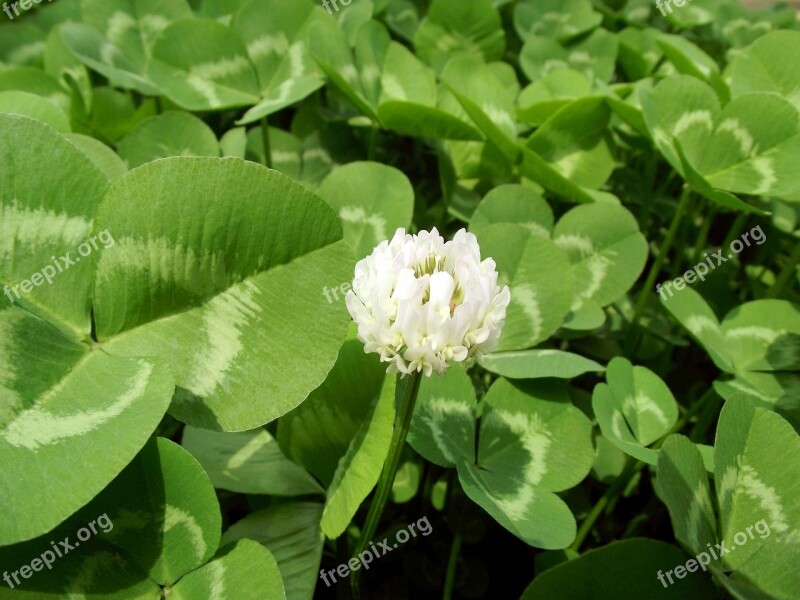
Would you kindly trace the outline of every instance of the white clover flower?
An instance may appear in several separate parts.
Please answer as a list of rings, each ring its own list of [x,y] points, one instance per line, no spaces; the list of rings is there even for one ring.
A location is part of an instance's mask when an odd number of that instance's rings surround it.
[[[435,228],[431,232],[423,231],[416,235],[407,235],[404,229],[398,229],[391,241],[385,241],[378,245],[371,254],[357,263],[352,288],[346,295],[346,303],[350,314],[358,326],[358,337],[365,345],[365,352],[380,354],[382,362],[391,363],[386,371],[408,374],[421,371],[428,377],[434,369],[440,374],[444,373],[453,361],[470,363],[495,349],[503,326],[510,297],[508,285],[501,289],[497,284],[498,275],[495,262],[490,257],[482,261],[476,236],[463,229],[456,233],[453,240],[446,243]]]

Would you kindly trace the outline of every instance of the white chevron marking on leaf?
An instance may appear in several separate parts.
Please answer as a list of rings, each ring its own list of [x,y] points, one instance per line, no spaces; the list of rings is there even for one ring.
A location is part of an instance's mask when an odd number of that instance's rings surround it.
[[[167,504],[165,508],[164,527],[165,533],[177,527],[184,527],[190,536],[195,553],[198,559],[202,559],[206,553],[207,547],[202,528],[194,517],[185,511],[173,505]]]
[[[228,370],[243,348],[242,338],[245,325],[263,310],[253,298],[261,292],[251,281],[246,281],[211,299],[203,312],[203,320],[208,336],[207,345],[198,353],[193,372],[188,381],[191,391],[201,396],[207,396],[213,393],[224,381]]]
[[[750,162],[756,171],[762,178],[757,189],[752,192],[755,194],[764,194],[770,191],[772,187],[777,181],[777,177],[774,170],[774,166],[772,160],[767,157],[760,157]]]
[[[595,254],[586,261],[586,264],[590,277],[588,284],[580,293],[581,297],[588,298],[593,297],[601,287],[607,276],[609,268],[612,264],[611,259],[604,255],[599,254]]]
[[[91,230],[92,224],[89,219],[79,216],[72,216],[41,208],[34,209],[23,207],[18,207],[15,203],[0,207],[0,259],[19,251],[19,245],[37,248],[44,246],[56,244],[64,246],[65,250],[84,241]]]
[[[732,381],[725,382],[731,387],[757,398],[762,401],[771,405],[777,405],[778,398],[769,396],[760,392],[754,388],[749,386],[738,380],[730,380]]]
[[[769,486],[760,479],[756,470],[752,467],[748,465],[742,465],[739,472],[738,484],[739,488],[749,497],[757,501],[761,507],[769,516],[768,521],[771,528],[780,533],[784,532],[789,528],[781,499],[775,488]]]
[[[708,489],[703,479],[698,485],[694,492],[686,518],[686,525],[688,533],[695,546],[702,546],[711,540],[701,540],[700,537],[701,526],[704,519],[707,515],[712,514],[712,505]]]
[[[673,128],[673,134],[677,136],[685,131],[690,129],[697,125],[702,125],[710,131],[713,130],[714,124],[712,115],[709,110],[697,110],[684,113],[676,123]]]
[[[456,400],[439,397],[431,399],[426,405],[426,409],[422,414],[422,418],[429,427],[438,448],[446,459],[451,463],[455,462],[455,458],[450,451],[450,447],[446,440],[445,432],[441,425],[446,421],[453,421],[455,417],[465,417],[471,421],[475,418],[469,406]]]
[[[724,505],[730,501],[735,490],[739,472],[736,466],[731,465],[726,468],[720,481],[717,486],[717,493],[720,505]],[[737,465],[738,463],[740,457],[737,457]]]
[[[742,156],[749,156],[753,151],[755,146],[753,137],[747,129],[741,125],[738,119],[732,118],[727,118],[718,127],[718,132],[728,132],[736,139],[739,144]]]
[[[641,392],[634,397],[630,396],[625,399],[623,403],[623,409],[631,411],[638,415],[649,413],[653,415],[663,426],[668,426],[668,419],[656,402]]]
[[[289,42],[286,36],[282,31],[275,34],[266,34],[254,40],[247,46],[249,54],[254,60],[272,54],[285,55],[289,48]]]
[[[304,46],[302,42],[296,42],[290,47],[289,54],[290,74],[293,79],[304,75],[306,69],[305,64]]]
[[[141,240],[130,238],[122,238],[116,241],[117,251],[102,253],[98,273],[98,282],[113,278],[112,271],[123,271],[130,274],[137,273],[148,273],[151,287],[156,287],[163,283],[176,284],[199,296],[204,296],[218,289],[224,289],[231,285],[232,279],[227,270],[222,254],[205,253],[200,255],[196,254],[193,248],[173,244],[171,240],[160,238]]]
[[[107,39],[116,44],[121,44],[127,31],[131,29],[135,29],[137,24],[135,19],[130,15],[122,11],[117,11],[110,16],[107,22],[106,35]]]
[[[221,106],[222,102],[217,93],[214,85],[210,82],[196,75],[190,74],[187,78],[187,83],[205,99],[211,107]]]
[[[538,339],[541,334],[543,324],[543,320],[538,300],[538,294],[534,287],[527,284],[515,286],[512,296],[511,302],[519,306],[528,318],[530,322],[534,337]]]
[[[217,61],[198,64],[193,66],[190,70],[190,74],[204,79],[211,80],[221,79],[239,74],[247,70],[251,63],[244,56],[237,56],[230,58],[223,58]]]
[[[16,49],[9,53],[7,63],[12,64],[25,64],[40,59],[45,49],[45,43],[42,41],[37,41],[17,47]]]
[[[382,83],[383,94],[388,98],[399,100],[407,100],[408,98],[402,85],[395,75],[388,73],[384,73]]]
[[[588,256],[594,253],[594,247],[590,238],[579,234],[566,234],[558,236],[554,241],[559,247],[565,250],[574,249],[580,251],[583,256]]]
[[[362,224],[372,227],[374,234],[376,243],[387,238],[386,231],[386,220],[379,215],[375,214],[368,215],[362,207],[354,206],[343,206],[339,212],[339,217],[344,221],[357,224]]]
[[[84,435],[96,429],[108,421],[121,415],[143,395],[154,366],[146,361],[137,361],[140,369],[129,381],[130,387],[112,403],[106,407],[69,415],[60,415],[35,407],[21,413],[15,420],[11,422],[2,437],[12,446],[35,450],[42,446],[56,443],[64,439]],[[52,394],[60,389],[60,384],[47,393]]]
[[[495,420],[499,421],[517,435],[522,446],[529,454],[530,458],[524,468],[524,483],[515,494],[498,499],[498,503],[509,518],[513,520],[525,518],[528,508],[535,498],[535,488],[547,473],[547,453],[551,443],[550,435],[539,416],[535,414],[515,413],[499,410],[493,410],[486,417],[483,427]]]
[[[767,343],[772,343],[781,336],[786,334],[786,330],[776,330],[765,327],[753,326],[747,326],[730,329],[726,332],[726,336],[732,338],[756,338],[762,340]]]
[[[706,330],[719,333],[720,329],[719,325],[709,317],[704,315],[693,315],[686,319],[686,327],[690,332],[696,336],[699,336]]]
[[[215,560],[208,564],[208,570],[210,575],[209,596],[210,600],[226,600],[225,576],[226,570],[224,564],[219,560]]]

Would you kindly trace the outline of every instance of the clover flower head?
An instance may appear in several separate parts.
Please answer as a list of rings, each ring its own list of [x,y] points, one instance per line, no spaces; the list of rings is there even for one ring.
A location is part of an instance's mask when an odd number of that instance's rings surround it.
[[[365,352],[379,354],[382,362],[390,363],[387,372],[411,373],[421,372],[428,376],[434,371],[442,375],[452,363],[470,363],[496,348],[511,297],[508,286],[499,288],[495,261],[488,257],[482,261],[476,236],[463,229],[457,232],[452,241],[445,241],[434,227],[430,232],[422,231],[415,235],[406,234],[405,229],[398,229],[392,239],[380,243],[371,254],[357,263],[352,288],[346,295],[346,303],[350,314],[358,326],[358,337],[365,345]]]

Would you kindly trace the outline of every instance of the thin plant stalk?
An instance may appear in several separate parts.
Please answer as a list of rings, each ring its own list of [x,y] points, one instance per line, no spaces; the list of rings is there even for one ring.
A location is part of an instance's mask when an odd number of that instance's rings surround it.
[[[460,533],[455,536],[452,544],[447,566],[446,576],[442,600],[452,600],[459,557],[463,539]]]
[[[644,313],[653,290],[658,276],[662,269],[679,227],[682,218],[688,205],[691,194],[691,188],[687,185],[683,190],[679,203],[664,241],[661,246],[643,287],[640,291],[629,335],[628,344],[633,351],[627,354],[632,357],[638,344],[638,328],[639,322]]]
[[[787,262],[784,266],[773,285],[764,296],[769,299],[776,298],[783,290],[783,289],[792,277],[795,276],[797,266],[800,261],[800,243],[797,243]]]
[[[398,377],[398,388],[396,394],[400,397],[400,401],[394,425],[394,429],[387,458],[382,469],[375,494],[353,556],[359,556],[365,549],[374,536],[389,498],[396,475],[407,435],[409,430],[422,377],[420,373],[416,372],[405,378]],[[354,571],[351,575],[351,586],[354,600],[360,600],[361,596],[360,579],[360,571]]]

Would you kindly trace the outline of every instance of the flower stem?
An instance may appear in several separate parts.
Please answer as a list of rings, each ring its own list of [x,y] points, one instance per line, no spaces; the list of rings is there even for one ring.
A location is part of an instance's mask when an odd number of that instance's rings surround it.
[[[455,581],[460,551],[463,539],[461,534],[459,532],[455,537],[452,544],[447,566],[446,577],[443,594],[443,600],[452,600],[453,591],[455,586]]]
[[[365,549],[375,534],[385,507],[388,501],[400,461],[406,438],[409,430],[422,377],[420,373],[416,372],[405,379],[398,376],[396,393],[396,397],[400,402],[395,420],[393,433],[387,457],[380,475],[375,494],[353,556],[359,556]],[[361,596],[360,583],[360,571],[354,571],[351,575],[351,588],[355,600],[360,600]]]

